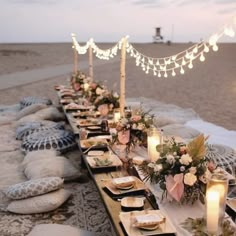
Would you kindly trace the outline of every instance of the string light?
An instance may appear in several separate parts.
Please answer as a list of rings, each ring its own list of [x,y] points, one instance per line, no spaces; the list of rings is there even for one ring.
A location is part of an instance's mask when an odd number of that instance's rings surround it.
[[[198,59],[204,63],[205,59],[204,53],[208,53],[211,49],[214,51],[218,51],[218,47],[217,43],[220,38],[224,35],[231,37],[235,37],[235,33],[233,25],[228,25],[217,33],[211,35],[207,41],[203,41],[199,43],[194,44],[190,47],[183,51],[168,57],[159,58],[151,57],[145,55],[140,52],[131,44],[127,40],[126,47],[126,51],[131,57],[135,58],[136,67],[137,66],[141,67],[143,71],[147,74],[152,71],[154,76],[162,77],[163,75],[165,78],[169,75],[176,76],[176,71],[183,75],[185,72],[185,68],[187,67],[192,70],[194,60]],[[98,47],[91,38],[84,46],[80,46],[77,41],[75,34],[72,34],[73,48],[75,48],[79,54],[85,54],[90,46],[92,48],[94,53],[97,57],[101,59],[108,60],[112,58],[117,55],[118,50],[120,50],[122,46],[123,42],[123,38],[115,45],[109,49],[103,50]],[[233,24],[236,25],[236,15],[233,20]],[[179,71],[175,69],[180,68]],[[125,37],[128,38],[128,36]]]

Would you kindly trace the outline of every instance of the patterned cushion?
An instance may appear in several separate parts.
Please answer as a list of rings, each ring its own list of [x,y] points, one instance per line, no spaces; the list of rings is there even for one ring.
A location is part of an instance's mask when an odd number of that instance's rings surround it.
[[[7,210],[14,213],[25,214],[30,214],[48,212],[54,210],[64,203],[70,196],[71,192],[67,190],[63,189],[61,189],[42,195],[29,198],[26,199],[16,200],[13,201],[8,205]]]
[[[22,143],[22,150],[26,152],[30,151],[39,150],[49,149],[53,149],[57,150],[61,152],[64,152],[75,147],[76,145],[75,137],[73,133],[69,131],[65,130],[44,130],[44,131],[32,133],[25,138]]]
[[[22,199],[35,196],[44,194],[58,189],[62,187],[64,180],[59,177],[48,177],[46,178],[36,179],[13,185],[4,190],[4,192],[7,196],[8,197],[12,199]]]
[[[236,172],[236,151],[230,147],[218,144],[208,144],[207,148],[207,152],[206,157],[211,160],[212,160],[220,167],[232,174]]]
[[[20,102],[20,106],[22,110],[25,107],[29,106],[33,104],[40,104],[51,105],[52,103],[53,102],[49,99],[43,97],[43,98],[28,96],[30,97],[27,97],[23,98]]]
[[[21,140],[25,137],[34,132],[39,132],[45,130],[63,129],[64,129],[64,125],[62,123],[58,123],[51,121],[36,121],[34,122],[30,122],[19,126],[16,130],[16,138],[17,140]]]

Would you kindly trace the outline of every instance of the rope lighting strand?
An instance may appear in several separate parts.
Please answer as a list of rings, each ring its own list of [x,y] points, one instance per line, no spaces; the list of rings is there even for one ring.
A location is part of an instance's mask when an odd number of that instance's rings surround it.
[[[220,38],[225,35],[229,37],[235,37],[235,32],[234,28],[236,25],[236,15],[233,19],[233,23],[225,25],[219,32],[214,34],[210,36],[208,40],[197,43],[193,45],[185,50],[173,55],[165,57],[150,57],[141,53],[131,44],[127,40],[126,47],[126,51],[129,55],[135,59],[136,66],[138,66],[147,74],[151,71],[154,76],[163,77],[176,76],[177,73],[184,74],[186,69],[193,69],[193,62],[198,58],[201,62],[205,62],[205,56],[211,49],[214,51],[218,51],[218,47],[217,43]],[[90,46],[91,46],[96,56],[100,59],[108,60],[112,58],[117,55],[118,50],[121,50],[122,43],[123,38],[115,45],[109,49],[103,50],[98,47],[91,38],[83,47],[79,45],[76,39],[75,34],[72,34],[73,48],[77,49],[78,54],[85,54]],[[125,37],[128,39],[128,36]]]

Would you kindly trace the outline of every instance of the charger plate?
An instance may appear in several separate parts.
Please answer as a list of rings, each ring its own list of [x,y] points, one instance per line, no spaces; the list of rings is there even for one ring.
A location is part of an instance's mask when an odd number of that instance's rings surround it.
[[[119,218],[128,236],[144,236],[159,235],[172,234],[176,235],[176,230],[170,219],[165,216],[160,210],[144,210],[142,211],[124,212],[120,212]],[[156,225],[144,227],[139,228],[135,226],[136,218],[138,216],[145,216],[146,214],[150,214],[155,215],[161,219],[165,218],[165,221],[161,222],[158,226]]]

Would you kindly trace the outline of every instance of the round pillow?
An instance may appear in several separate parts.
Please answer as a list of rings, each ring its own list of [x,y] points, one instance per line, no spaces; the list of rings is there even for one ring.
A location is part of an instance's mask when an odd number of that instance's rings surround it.
[[[50,121],[45,121],[39,122],[41,121],[37,121],[33,122],[30,122],[18,127],[16,130],[16,138],[17,140],[21,140],[30,134],[34,133],[35,132],[40,132],[45,130],[64,129],[64,125],[62,123],[58,123]]]
[[[35,150],[54,149],[58,151],[63,152],[68,151],[66,150],[71,149],[76,146],[75,135],[71,132],[66,130],[52,129],[50,130],[44,130],[39,132],[35,132],[25,137],[25,138],[22,143],[22,150],[26,152],[34,151]]]
[[[33,104],[39,104],[52,105],[52,101],[50,99],[42,97],[43,98],[38,97],[34,97],[30,96],[28,97],[24,97],[20,102],[20,108],[22,109]]]
[[[218,144],[208,144],[207,146],[207,150],[206,157],[209,159],[214,161],[217,165],[230,173],[232,173],[236,168],[236,151],[230,147]]]

